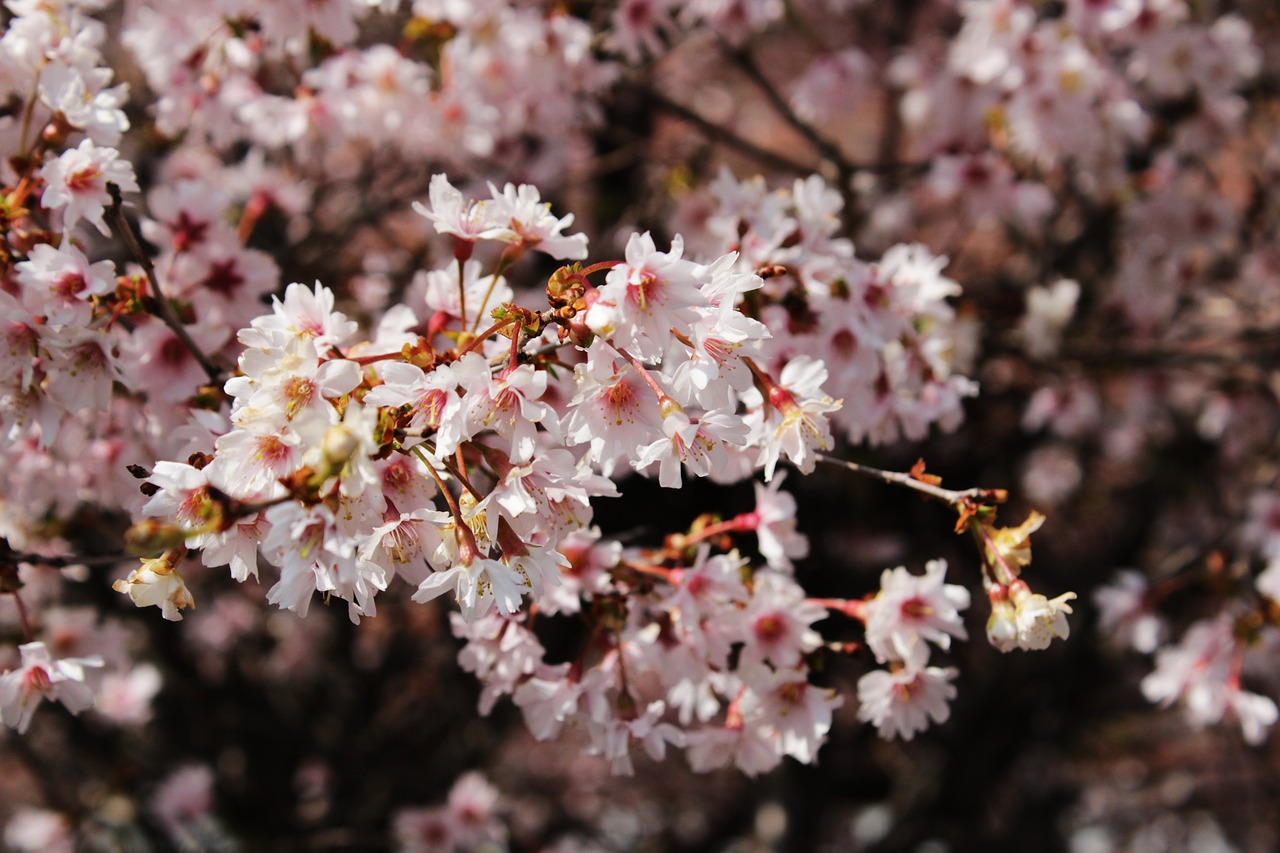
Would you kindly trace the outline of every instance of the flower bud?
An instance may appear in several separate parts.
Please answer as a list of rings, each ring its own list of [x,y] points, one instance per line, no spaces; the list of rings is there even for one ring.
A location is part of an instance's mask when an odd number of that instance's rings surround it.
[[[1004,594],[1002,587],[998,595],[993,594],[991,601],[992,605],[992,611],[987,624],[987,635],[989,643],[999,651],[1006,653],[1018,646],[1018,633],[1016,609]]]
[[[339,423],[328,430],[323,439],[321,451],[325,466],[333,468],[335,473],[340,470],[352,457],[359,447],[359,439],[347,426]]]
[[[130,527],[125,534],[125,547],[134,554],[154,553],[183,545],[190,532],[178,525],[154,519],[143,519]]]

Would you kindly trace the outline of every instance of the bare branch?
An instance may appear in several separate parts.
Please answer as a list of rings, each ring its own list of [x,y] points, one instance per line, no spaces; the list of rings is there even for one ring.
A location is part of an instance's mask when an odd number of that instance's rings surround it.
[[[156,275],[153,263],[144,251],[133,230],[123,213],[120,189],[116,184],[108,182],[107,189],[113,202],[107,213],[113,227],[126,244],[134,258],[144,270],[153,297],[145,303],[154,315],[173,331],[177,338],[196,360],[214,385],[221,387],[226,378],[226,372],[215,365],[193,340],[165,297]]]

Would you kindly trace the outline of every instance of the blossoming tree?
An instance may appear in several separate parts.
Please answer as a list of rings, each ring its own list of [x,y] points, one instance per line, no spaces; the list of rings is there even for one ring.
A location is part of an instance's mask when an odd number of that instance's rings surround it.
[[[270,832],[219,819],[217,801],[254,792],[234,743],[143,762],[154,779],[101,778],[93,795],[73,789],[44,764],[166,728],[166,695],[216,703],[263,695],[281,717],[322,684],[341,682],[372,730],[392,711],[460,727],[455,699],[370,694],[350,685],[391,662],[398,641],[425,684],[437,679],[485,715],[519,714],[527,740],[565,742],[612,775],[683,761],[696,773],[769,774],[786,759],[812,766],[830,738],[869,722],[878,739],[907,741],[950,719],[968,671],[1020,665],[961,644],[985,629],[987,650],[1041,651],[1070,636],[1074,589],[1092,588],[1102,630],[1156,660],[1139,691],[1152,704],[1180,704],[1195,727],[1230,721],[1256,746],[1279,716],[1251,669],[1275,643],[1280,569],[1271,442],[1276,415],[1265,296],[1274,288],[1275,106],[1262,15],[1210,14],[1177,0],[903,2],[622,0],[614,4],[344,0],[320,2],[9,0],[0,40],[1,330],[0,714],[27,772],[45,781],[42,802],[9,817],[8,845],[38,850],[118,833],[201,850]],[[479,774],[460,775],[442,807],[384,795],[339,809],[332,728],[282,765],[298,795],[268,805],[340,833],[374,825],[410,850],[551,843]],[[1212,453],[1218,493],[1159,503],[1143,523],[1166,530],[1113,582],[1038,575],[1030,541],[1056,507],[1072,529],[1088,530],[1087,497],[1141,484],[1160,448],[1178,449],[1186,423]],[[887,495],[875,524],[906,532],[928,511],[930,529],[861,575],[838,563],[839,531],[862,520],[832,500],[856,487]],[[983,468],[936,439],[948,435],[1008,451]],[[1007,488],[953,488],[952,466],[979,481],[1012,484],[1017,524],[1000,526]],[[1159,607],[1198,590],[1177,643]],[[965,425],[989,395],[1019,410]],[[443,801],[458,767],[427,786]],[[149,791],[143,818],[120,805]],[[697,495],[687,516],[664,495]],[[46,719],[61,738],[27,741]],[[218,730],[193,707],[186,722]]]

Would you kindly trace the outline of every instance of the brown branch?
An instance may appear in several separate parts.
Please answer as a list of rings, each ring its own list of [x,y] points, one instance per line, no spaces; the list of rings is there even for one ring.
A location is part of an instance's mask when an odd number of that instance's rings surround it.
[[[897,134],[891,147],[883,143],[878,150],[879,162],[874,164],[859,164],[849,159],[838,143],[819,132],[817,128],[797,115],[788,100],[759,67],[745,48],[736,48],[721,39],[722,50],[759,90],[777,114],[813,146],[823,161],[835,172],[834,181],[843,202],[842,220],[846,234],[853,234],[861,218],[857,214],[857,201],[853,186],[854,175],[860,170],[888,174],[919,169],[921,164],[901,163],[896,160]],[[886,98],[896,108],[896,100],[887,93]]]
[[[675,115],[685,122],[694,126],[712,140],[730,147],[759,161],[770,168],[802,175],[810,174],[814,171],[813,167],[787,157],[758,145],[707,119],[685,106],[668,98],[658,91],[651,89],[649,95],[656,106]]]
[[[18,590],[14,590],[10,593],[14,600],[25,642],[29,643],[34,640],[34,636],[26,607]]]
[[[900,109],[901,89],[888,79],[887,66],[894,51],[906,43],[911,22],[916,10],[914,0],[901,0],[892,5],[891,22],[886,34],[886,42],[890,54],[881,58],[881,71],[884,81],[884,99],[882,104],[881,131],[878,147],[878,158],[883,162],[897,160],[904,130]],[[894,188],[894,183],[890,182],[889,190]]]
[[[857,224],[856,201],[853,184],[856,168],[845,156],[840,146],[820,133],[809,123],[800,118],[793,110],[788,100],[763,73],[745,49],[737,49],[722,40],[722,49],[741,71],[752,81],[783,120],[798,132],[816,149],[820,156],[835,172],[835,182],[843,203],[841,220],[846,234],[852,235]]]
[[[144,251],[123,212],[121,192],[116,183],[108,182],[107,188],[113,202],[107,213],[116,232],[126,244],[134,258],[141,266],[151,289],[152,298],[145,302],[155,316],[168,327],[196,360],[214,385],[221,387],[226,378],[225,372],[214,364],[193,340],[165,297],[158,281],[153,263]]]
[[[814,165],[806,164],[759,145],[705,118],[688,107],[673,100],[651,88],[648,93],[655,105],[697,128],[713,141],[723,144],[757,160],[770,168],[802,175],[812,174],[816,171]],[[867,171],[877,173],[924,173],[929,167],[929,162],[911,162],[889,161],[870,163],[853,161],[841,156],[841,162],[848,166],[850,178],[856,171]]]
[[[805,138],[816,149],[818,153],[836,169],[842,181],[851,177],[855,167],[847,159],[838,144],[822,135],[810,124],[797,115],[786,98],[763,73],[746,50],[734,48],[722,40],[721,45],[724,52],[761,92],[780,117]]]
[[[958,491],[948,489],[917,479],[909,474],[883,470],[860,464],[823,453],[816,453],[818,461],[843,467],[851,471],[878,479],[884,482],[909,488],[958,508],[968,503],[989,504],[1002,502],[1007,499],[1007,495],[1003,489],[972,488]]]
[[[16,564],[21,563],[52,568],[65,568],[74,566],[97,567],[107,567],[136,559],[136,557],[125,554],[100,555],[90,556],[85,555],[53,556],[13,551],[6,551],[0,558],[7,564]]]

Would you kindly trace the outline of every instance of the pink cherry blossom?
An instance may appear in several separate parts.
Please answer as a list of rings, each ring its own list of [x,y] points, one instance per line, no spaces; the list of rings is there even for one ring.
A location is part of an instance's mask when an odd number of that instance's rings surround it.
[[[40,176],[47,184],[40,203],[49,210],[63,210],[63,227],[70,229],[83,219],[96,227],[105,237],[110,233],[103,218],[105,206],[111,203],[106,184],[113,183],[123,192],[137,192],[139,188],[132,166],[128,161],[119,159],[119,153],[115,148],[95,146],[92,140],[84,139],[77,148],[67,150],[58,157],[49,161],[40,171]]]

